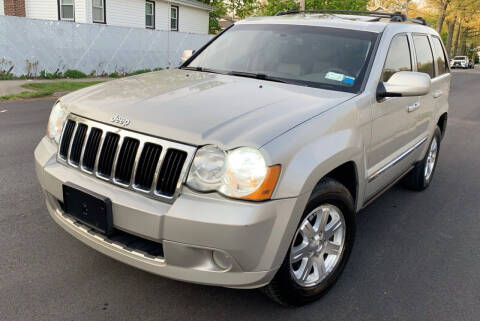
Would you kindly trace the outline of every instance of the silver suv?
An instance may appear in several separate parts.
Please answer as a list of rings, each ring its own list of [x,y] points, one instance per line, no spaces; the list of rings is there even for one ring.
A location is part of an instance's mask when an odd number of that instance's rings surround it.
[[[410,21],[401,15],[360,12],[287,12],[274,17],[254,18],[239,22],[215,38],[192,56],[178,69],[155,72],[105,83],[70,94],[56,101],[50,117],[46,134],[35,150],[36,168],[50,214],[59,225],[82,242],[115,259],[155,274],[183,281],[235,288],[261,288],[274,299],[285,305],[301,305],[317,299],[335,283],[345,266],[353,247],[355,235],[355,215],[401,178],[408,187],[421,191],[428,187],[434,174],[441,141],[446,129],[450,75],[447,57],[439,35],[420,20]]]

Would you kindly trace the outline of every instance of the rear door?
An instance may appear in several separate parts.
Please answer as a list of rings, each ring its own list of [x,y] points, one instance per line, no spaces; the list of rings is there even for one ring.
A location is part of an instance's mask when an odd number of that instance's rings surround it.
[[[431,92],[424,96],[418,97],[419,106],[415,109],[409,112],[415,127],[415,133],[414,131],[415,140],[423,139],[429,136],[430,129],[429,125],[432,123],[435,103],[433,93],[436,88],[432,87]],[[424,34],[414,34],[412,35],[416,60],[416,71],[428,74],[435,83],[436,74],[432,47],[428,35]]]
[[[443,110],[448,106],[448,95],[450,88],[450,81],[451,77],[448,65],[448,59],[441,41],[437,36],[431,36],[430,38],[433,45],[434,56],[435,60],[436,76],[432,81],[432,95],[434,99],[434,112],[433,112],[435,121],[439,117],[438,113]]]

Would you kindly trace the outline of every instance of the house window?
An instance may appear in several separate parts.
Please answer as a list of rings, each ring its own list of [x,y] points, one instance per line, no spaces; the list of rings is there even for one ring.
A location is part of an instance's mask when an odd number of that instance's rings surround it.
[[[105,0],[93,0],[92,3],[92,10],[93,22],[96,23],[106,23],[105,18]]]
[[[146,1],[146,13],[145,11],[146,17],[146,28],[149,28],[154,29],[155,27],[155,2],[151,1]]]
[[[59,16],[60,20],[63,20],[74,21],[74,0],[59,0]]]
[[[173,31],[177,31],[179,30],[178,25],[178,20],[179,7],[177,6],[171,6],[171,30]]]

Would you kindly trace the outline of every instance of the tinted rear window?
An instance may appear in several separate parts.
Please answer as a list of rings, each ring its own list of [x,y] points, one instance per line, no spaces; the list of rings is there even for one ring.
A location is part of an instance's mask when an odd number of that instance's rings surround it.
[[[447,61],[440,39],[436,37],[433,37],[433,43],[434,53],[437,69],[437,76],[441,75],[447,72],[448,70],[447,64],[446,61]]]

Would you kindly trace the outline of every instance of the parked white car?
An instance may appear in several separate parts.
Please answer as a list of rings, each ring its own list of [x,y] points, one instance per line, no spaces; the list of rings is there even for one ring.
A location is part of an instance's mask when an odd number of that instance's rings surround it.
[[[453,58],[450,63],[450,66],[452,69],[459,68],[467,69],[470,68],[469,62],[469,58],[466,56],[457,56]]]

